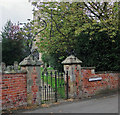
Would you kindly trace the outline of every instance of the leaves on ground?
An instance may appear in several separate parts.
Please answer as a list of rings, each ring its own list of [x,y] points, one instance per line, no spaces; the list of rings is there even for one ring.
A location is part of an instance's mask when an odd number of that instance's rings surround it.
[[[47,104],[42,104],[41,107],[49,107],[51,105]]]

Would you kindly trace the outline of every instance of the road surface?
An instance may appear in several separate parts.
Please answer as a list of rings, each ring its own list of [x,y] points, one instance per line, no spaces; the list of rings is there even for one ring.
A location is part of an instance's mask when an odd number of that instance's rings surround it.
[[[35,110],[23,112],[24,113],[118,113],[118,95],[116,94],[117,95],[113,95],[106,97],[102,97],[97,99],[93,99],[87,100],[76,102],[68,103],[57,105],[53,107],[45,108],[40,108]]]

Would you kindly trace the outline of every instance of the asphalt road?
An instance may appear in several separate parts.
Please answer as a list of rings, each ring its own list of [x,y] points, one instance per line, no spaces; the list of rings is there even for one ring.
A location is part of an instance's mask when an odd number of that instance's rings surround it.
[[[104,97],[97,99],[86,100],[77,102],[69,103],[65,104],[61,104],[54,107],[44,108],[37,109],[37,110],[23,112],[26,113],[118,113],[118,95],[116,94],[117,95],[107,96],[109,97]]]

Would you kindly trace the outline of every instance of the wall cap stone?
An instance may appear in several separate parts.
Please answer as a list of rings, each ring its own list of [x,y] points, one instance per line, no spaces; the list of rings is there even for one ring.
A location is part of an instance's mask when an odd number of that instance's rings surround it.
[[[95,69],[97,67],[81,67],[81,69]]]
[[[20,73],[2,73],[2,75],[7,74],[13,74],[11,75],[16,74],[26,74],[28,72],[22,72]]]
[[[39,66],[43,64],[41,61],[37,60],[38,59],[33,60],[33,56],[31,55],[29,55],[29,56],[23,59],[24,60],[19,63],[20,66],[25,66],[23,67],[28,66]]]
[[[67,65],[77,64],[81,64],[82,62],[82,61],[78,59],[78,58],[73,55],[71,55],[67,57],[62,63],[62,64]]]
[[[120,73],[119,71],[99,71],[94,73],[98,74],[102,74],[111,73]]]

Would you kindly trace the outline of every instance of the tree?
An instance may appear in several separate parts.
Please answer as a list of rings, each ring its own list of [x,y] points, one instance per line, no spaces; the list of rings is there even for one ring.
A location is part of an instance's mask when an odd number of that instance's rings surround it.
[[[86,31],[79,34],[78,38],[77,36],[77,41],[75,49],[75,52],[77,52],[77,57],[81,57],[80,58],[83,62],[83,66],[95,66],[97,71],[119,71],[120,58],[119,60],[120,53],[119,49],[120,47],[119,45],[120,41],[119,37],[119,33],[117,33],[117,35],[111,38],[109,34],[105,31],[99,31],[102,27],[102,25],[98,24],[94,25],[92,25],[93,29],[86,30]],[[91,32],[95,31],[93,35],[92,36],[89,34],[85,32]],[[85,39],[80,39],[80,38],[84,38]],[[98,28],[98,30],[95,29]]]
[[[90,21],[86,14],[84,16],[83,11],[81,8],[80,9],[77,3],[71,3],[73,4],[67,3],[51,3],[47,2],[49,3],[44,3],[38,4],[40,3],[35,4],[36,7],[41,10],[35,11],[34,12],[35,16],[38,16],[39,13],[42,19],[43,18],[47,23],[47,28],[38,36],[39,40],[37,43],[40,52],[47,54],[51,57],[51,60],[48,62],[54,62],[49,64],[54,65],[55,68],[61,68],[59,67],[55,67],[58,65],[61,65],[61,61],[67,56],[71,54],[74,50],[75,45],[76,41],[75,36],[77,35],[76,30],[82,26],[85,22],[86,21]],[[57,65],[56,64],[57,62]]]
[[[39,48],[40,46],[40,51],[42,52],[46,51],[47,52],[52,52],[56,51],[57,52],[61,51],[68,52],[70,53],[73,49],[75,39],[76,29],[77,29],[84,24],[86,20],[89,21],[86,14],[83,17],[83,10],[77,6],[77,3],[71,3],[73,4],[67,3],[49,3],[44,2],[46,3],[42,3],[39,5],[38,6],[39,2],[36,6],[39,10],[34,12],[37,16],[39,12],[40,14],[40,16],[48,22],[47,24],[47,28],[38,36],[40,40],[40,43],[38,43]],[[52,11],[52,15],[51,17],[51,13]],[[62,48],[61,46],[62,44]]]
[[[71,3],[63,2],[58,3],[58,2],[51,3],[47,2],[43,3],[37,2],[33,2],[33,4],[39,9],[36,11],[34,11],[35,16],[36,15],[40,14],[40,16],[46,20],[47,20],[48,24],[47,29],[38,37],[41,37],[39,45],[43,51],[51,50],[47,52],[53,51],[49,48],[50,46],[55,52],[55,50],[58,51],[61,50],[71,52],[72,49],[73,51],[73,48],[75,40],[75,36],[79,35],[82,31],[87,29],[88,28],[92,28],[93,23],[94,24],[98,24],[98,23],[102,24],[102,29],[101,27],[99,31],[103,31],[106,30],[106,31],[110,36],[111,38],[115,36],[116,34],[116,29],[118,29],[118,5],[117,3],[99,2],[90,2],[86,3],[82,2],[74,3],[76,2]],[[94,31],[90,33],[91,35],[94,34]],[[60,48],[61,44],[63,46],[62,49]],[[51,14],[51,8],[52,10],[52,17]],[[50,44],[50,43],[52,43],[52,48]],[[57,47],[57,50],[53,46]]]
[[[96,23],[95,24],[99,22],[101,24],[102,28],[101,27],[99,31],[106,31],[106,33],[111,37],[109,38],[114,38],[112,37],[116,36],[118,29],[119,31],[118,27],[118,23],[119,25],[118,20],[119,22],[118,17],[119,7],[118,2],[95,2],[97,3],[93,2],[90,2],[86,3],[88,4],[84,3],[86,12],[88,14],[89,18],[93,20],[92,23],[92,24]],[[87,27],[87,28],[91,27],[92,29],[92,26],[91,26]],[[93,33],[94,35],[94,32],[90,33],[92,34]],[[85,28],[86,30],[86,27]]]
[[[70,55],[70,53],[74,51],[74,55],[75,55],[84,62],[84,65],[89,66],[96,66],[98,71],[99,70],[119,70],[119,66],[120,62],[119,58],[119,45],[120,41],[118,36],[120,32],[119,33],[118,24],[118,3],[112,3],[100,2],[93,3],[95,2],[88,2],[87,4],[83,2],[63,3],[64,2],[57,3],[59,2],[50,3],[44,2],[46,3],[33,2],[33,3],[38,9],[37,11],[33,11],[35,15],[40,13],[40,16],[44,18],[48,23],[48,25],[46,29],[38,36],[39,38],[39,42],[37,42],[39,48],[41,52],[44,52],[49,54],[53,57],[55,57],[56,63],[61,62],[66,56]],[[112,60],[115,60],[114,63],[111,63]],[[117,55],[115,53],[116,51]],[[52,11],[52,16],[51,14]]]
[[[119,49],[120,47],[119,45],[120,41],[119,34],[120,36],[120,31],[118,27],[119,23],[118,17],[119,9],[118,3],[111,3],[107,2],[99,3],[89,2],[86,4],[84,3],[86,11],[86,13],[89,12],[88,14],[89,18],[93,20],[92,23],[86,24],[83,25],[83,30],[81,31],[82,35],[83,33],[88,35],[88,40],[86,48],[88,48],[88,50],[84,50],[86,53],[83,57],[85,58],[84,60],[86,65],[89,66],[95,66],[97,70],[110,70],[119,71],[120,69],[119,70],[120,58],[119,60],[120,53]],[[86,59],[88,60],[86,64]],[[79,45],[80,46],[81,42]],[[82,52],[82,47],[81,50]],[[85,47],[83,48],[85,49]]]
[[[30,19],[28,23],[24,23],[24,24],[23,28],[19,28],[21,29],[20,33],[24,38],[25,44],[27,47],[29,51],[29,54],[33,52],[32,51],[33,49],[37,49],[36,48],[35,44],[37,39],[36,40],[37,35],[39,35],[41,31],[43,31],[45,29],[47,25],[46,21],[42,20],[39,16],[37,21],[35,20],[31,21]],[[37,22],[38,20],[38,24]],[[22,24],[21,22],[20,24]]]
[[[22,59],[26,56],[26,52],[27,52],[25,47],[23,41],[24,38],[22,36],[19,32],[20,30],[18,25],[12,25],[14,24],[10,21],[8,21],[4,27],[2,33],[1,31],[2,41],[2,61],[6,63],[8,65],[14,64],[13,63],[14,61],[18,61],[18,62],[22,61]]]

